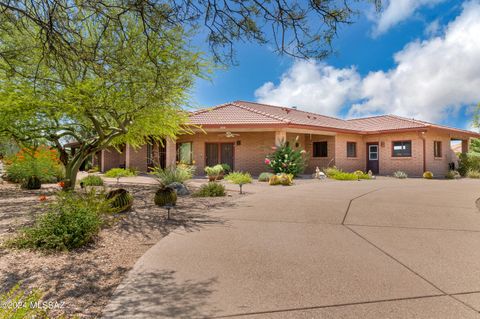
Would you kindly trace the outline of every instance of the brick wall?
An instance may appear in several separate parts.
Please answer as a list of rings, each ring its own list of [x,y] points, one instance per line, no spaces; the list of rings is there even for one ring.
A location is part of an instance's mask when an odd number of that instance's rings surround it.
[[[448,164],[456,159],[452,158],[450,143],[450,136],[438,130],[430,130],[425,134],[426,140],[426,169],[432,172],[434,176],[443,177],[449,169]],[[441,141],[441,157],[434,157],[434,141]]]
[[[335,138],[335,165],[343,170],[348,172],[352,172],[358,170],[366,171],[366,143],[362,135],[346,134],[338,134]],[[356,142],[356,157],[347,157],[347,142]]]
[[[307,152],[308,165],[304,173],[313,173],[317,166],[321,169],[325,167],[331,166],[335,165],[335,150],[336,146],[335,136],[328,136],[309,134],[304,134],[305,142],[305,148]],[[327,141],[327,157],[313,157],[313,142],[322,142]]]
[[[104,157],[104,167],[102,167],[102,171],[107,171],[111,169],[112,168],[116,168],[120,166],[121,165],[125,165],[125,157],[124,153],[122,153],[118,152],[115,148],[111,147],[108,148],[104,150],[103,149]]]
[[[129,168],[131,168],[137,170],[141,172],[146,172],[147,170],[147,146],[146,144],[138,148],[134,148],[128,145],[129,149],[130,160],[129,163]]]

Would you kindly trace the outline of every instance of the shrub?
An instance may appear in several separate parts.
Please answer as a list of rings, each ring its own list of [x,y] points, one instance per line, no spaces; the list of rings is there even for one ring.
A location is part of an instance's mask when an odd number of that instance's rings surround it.
[[[223,166],[221,167],[223,168],[223,172],[228,174],[229,173],[232,171],[230,165],[229,165],[225,163],[219,165]]]
[[[371,179],[371,176],[367,173],[364,172],[360,170],[358,170],[352,173],[357,176],[358,179]]]
[[[330,167],[323,169],[324,173],[328,176],[326,177],[332,178],[337,174],[343,172],[334,166],[332,167]]]
[[[475,153],[463,153],[459,154],[459,164],[458,171],[462,176],[466,176],[469,171],[471,170],[476,171],[480,171],[480,155]]]
[[[27,292],[21,289],[19,283],[7,292],[0,295],[0,318],[11,319],[20,319],[29,318],[48,319],[48,314],[42,307],[38,307],[38,304],[42,296],[39,291],[35,290]]]
[[[460,173],[459,175],[458,171],[454,170],[449,170],[445,176],[446,179],[453,179],[460,178]]]
[[[177,200],[177,196],[176,192],[173,188],[169,187],[163,187],[159,189],[158,189],[156,193],[155,192],[154,203],[158,206],[162,207],[168,205],[175,206]]]
[[[195,167],[186,165],[180,165],[176,166],[169,166],[162,170],[160,167],[154,167],[150,174],[154,176],[161,184],[165,186],[175,182],[182,183],[182,184],[186,181],[192,178]]]
[[[471,178],[475,178],[476,179],[480,178],[480,171],[476,170],[469,170],[467,173],[467,177]]]
[[[219,179],[220,175],[222,175],[224,172],[223,166],[219,164],[216,165],[212,167],[210,167],[208,166],[204,168],[205,172],[211,181],[215,181],[215,180]]]
[[[119,182],[120,178],[125,177],[130,177],[138,175],[138,174],[135,170],[129,169],[117,168],[113,168],[108,171],[105,174],[106,177],[115,178],[117,179],[117,185]]]
[[[88,169],[88,171],[86,172],[91,173],[96,173],[100,171],[100,170],[99,166],[93,166],[92,168]]]
[[[260,182],[268,182],[270,178],[270,177],[274,175],[275,174],[267,172],[263,172],[259,175],[258,180]]]
[[[56,201],[49,206],[47,212],[38,218],[33,226],[25,228],[14,238],[8,243],[14,247],[50,250],[69,250],[83,246],[92,241],[97,234],[103,222],[103,218],[102,214],[112,213],[109,202],[105,200],[103,195],[99,197],[94,190],[87,193],[59,192]]]
[[[423,178],[426,179],[433,179],[433,173],[429,171],[425,171],[423,174]]]
[[[239,185],[240,189],[240,194],[242,194],[242,187],[243,185],[248,183],[252,183],[252,178],[250,174],[249,173],[237,172],[232,172],[225,177],[226,180],[228,180],[233,183]]]
[[[337,180],[358,180],[359,178],[360,177],[356,174],[341,171],[331,177],[334,179]],[[367,174],[366,174],[367,176],[369,175]]]
[[[124,212],[128,210],[132,207],[134,199],[134,197],[126,190],[121,188],[119,189],[112,190],[107,193],[105,197],[109,202],[110,206],[113,210],[114,212],[119,213]]]
[[[293,184],[293,177],[295,177],[291,174],[287,174],[284,173],[280,174],[279,174],[271,176],[269,181],[269,185],[278,185],[289,186]]]
[[[80,184],[84,186],[103,186],[104,184],[103,180],[100,176],[96,175],[88,175],[88,176],[80,180]]]
[[[406,173],[402,171],[395,171],[393,174],[394,177],[400,179],[404,179],[408,178],[408,177],[407,173]]]
[[[194,196],[199,197],[216,197],[225,196],[226,194],[225,188],[222,184],[214,182],[208,182],[207,184],[203,184],[200,188],[194,195]]]
[[[36,176],[31,176],[26,179],[22,181],[21,187],[25,189],[32,190],[36,190],[41,188],[41,183],[40,179]]]
[[[14,156],[6,158],[4,162],[6,166],[5,170],[7,179],[18,184],[32,176],[36,176],[40,179],[41,183],[56,183],[64,178],[64,170],[63,166],[58,159],[58,154],[55,149],[50,149],[47,147],[40,147],[35,150],[29,149],[23,149]]]
[[[276,151],[272,154],[266,156],[265,163],[276,174],[282,173],[291,174],[294,176],[303,173],[306,164],[306,160],[304,156],[306,153],[304,150],[294,149],[286,143],[283,143],[277,147],[276,146]],[[295,143],[298,141],[296,139]]]

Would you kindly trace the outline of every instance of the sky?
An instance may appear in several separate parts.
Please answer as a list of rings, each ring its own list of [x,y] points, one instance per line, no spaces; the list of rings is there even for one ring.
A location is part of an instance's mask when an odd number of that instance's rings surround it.
[[[238,65],[215,71],[210,80],[198,80],[193,93],[193,102],[198,105],[208,107],[236,100],[243,100],[287,106],[295,106],[299,109],[342,118],[352,118],[383,114],[393,114],[471,130],[473,112],[480,101],[480,0],[391,0],[384,3],[383,11],[377,13],[370,7],[365,7],[352,25],[342,27],[337,38],[333,42],[335,53],[323,61],[300,60],[278,55],[268,47],[249,43],[236,43]]]

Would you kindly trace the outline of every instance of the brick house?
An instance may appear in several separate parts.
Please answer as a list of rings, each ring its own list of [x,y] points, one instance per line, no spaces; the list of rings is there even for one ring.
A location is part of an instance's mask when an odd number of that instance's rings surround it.
[[[191,113],[189,122],[201,128],[194,129],[194,134],[178,136],[176,140],[168,140],[159,144],[147,144],[136,150],[126,144],[119,152],[113,149],[104,150],[94,157],[94,165],[99,165],[102,172],[114,167],[129,167],[144,172],[152,165],[168,166],[180,161],[194,164],[197,168],[197,173],[202,175],[204,167],[226,162],[235,170],[246,171],[256,175],[267,170],[264,161],[266,155],[272,152],[272,147],[282,141],[286,141],[306,150],[308,163],[305,173],[312,173],[317,166],[321,168],[334,165],[346,171],[360,170],[373,172],[380,175],[389,175],[398,170],[404,171],[410,176],[421,176],[425,170],[431,171],[437,176],[443,176],[449,169],[449,164],[454,161],[450,146],[451,140],[462,140],[462,152],[468,152],[469,139],[480,137],[478,133],[434,124],[422,121],[391,115],[384,115],[357,119],[345,120],[302,111],[295,108],[275,106],[241,101],[237,101]]]

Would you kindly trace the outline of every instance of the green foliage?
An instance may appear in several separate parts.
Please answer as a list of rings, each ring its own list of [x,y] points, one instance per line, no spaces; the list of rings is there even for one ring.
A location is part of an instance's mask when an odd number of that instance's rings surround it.
[[[267,172],[263,172],[259,175],[258,180],[260,182],[269,182],[270,178],[275,174]]]
[[[5,159],[7,179],[18,184],[32,176],[37,176],[42,183],[56,183],[64,178],[63,166],[59,163],[57,153],[45,147],[41,147],[37,148],[31,149],[24,148],[15,155]]]
[[[480,154],[480,139],[476,138],[477,139],[471,139],[470,150],[471,152],[475,153]]]
[[[124,212],[128,210],[132,207],[134,199],[134,198],[127,190],[123,189],[116,189],[108,192],[105,197],[107,201],[109,201],[110,206],[113,210],[115,213],[119,213]]]
[[[192,178],[195,170],[195,166],[183,165],[178,165],[176,166],[169,166],[164,169],[158,167],[154,167],[150,173],[152,175],[163,185],[165,186],[169,185],[174,182],[183,183],[188,180]]]
[[[19,283],[7,292],[0,294],[0,319],[49,319],[47,312],[41,307],[35,306],[38,305],[42,296],[38,290],[27,292],[21,289]]]
[[[221,164],[220,165],[222,166],[224,174],[225,173],[229,173],[231,172],[231,168],[230,165],[229,165],[225,163]]]
[[[112,178],[116,178],[118,179],[124,177],[132,177],[137,175],[139,174],[135,171],[130,169],[116,168],[112,168],[104,174],[106,178],[107,177]]]
[[[458,169],[459,173],[463,176],[466,176],[469,170],[470,171],[471,170],[480,171],[480,154],[474,153],[462,153],[460,154],[459,155],[459,165]]]
[[[278,185],[289,186],[293,184],[293,178],[294,178],[293,174],[279,173],[281,174],[274,175],[270,177],[269,181],[269,185]]]
[[[434,176],[432,172],[428,171],[425,171],[423,174],[423,178],[426,179],[433,179]]]
[[[408,178],[408,177],[407,173],[406,173],[402,171],[395,171],[393,174],[394,177],[400,179],[404,179]]]
[[[461,177],[458,171],[454,170],[449,170],[445,176],[446,179],[456,179]]]
[[[240,194],[242,194],[242,187],[243,185],[248,183],[252,183],[252,178],[250,174],[249,173],[237,172],[232,172],[225,177],[225,179],[235,184],[238,184],[240,188]]]
[[[352,180],[367,179],[371,179],[370,175],[362,171],[358,170],[352,173],[345,172],[340,169],[339,169],[334,166],[329,168],[324,169],[324,173],[330,178],[337,180]]]
[[[108,214],[112,212],[109,202],[105,200],[104,195],[97,195],[94,190],[84,193],[62,192],[58,193],[55,202],[49,205],[47,212],[38,218],[33,226],[25,228],[14,238],[7,243],[12,246],[20,248],[27,248],[47,250],[69,250],[81,247],[93,241],[99,230],[103,222],[103,214]]]
[[[467,173],[467,177],[476,179],[480,178],[480,171],[476,170],[469,170]]]
[[[224,169],[222,165],[220,164],[218,164],[212,167],[207,166],[204,170],[208,177],[214,180],[216,180],[224,173]]]
[[[99,166],[93,166],[92,168],[88,169],[88,173],[96,173],[100,171],[100,170]]]
[[[103,186],[104,184],[103,180],[100,176],[96,175],[89,175],[84,178],[80,180],[80,184],[81,183],[85,186]]]
[[[21,186],[22,188],[30,190],[36,190],[41,188],[41,180],[36,176],[31,176],[26,179],[22,181]]]
[[[276,149],[274,153],[266,156],[265,163],[268,167],[272,169],[275,174],[284,173],[289,174],[293,174],[293,176],[303,173],[306,164],[306,160],[304,155],[306,152],[297,148],[294,149],[286,143],[281,143]]]
[[[222,184],[215,182],[208,182],[207,184],[203,184],[197,192],[193,194],[193,196],[198,197],[216,197],[225,196],[226,192],[225,188]]]
[[[177,196],[176,192],[173,188],[169,187],[162,187],[156,191],[154,198],[154,202],[156,205],[161,207],[169,205],[173,206],[175,205],[177,200]]]

